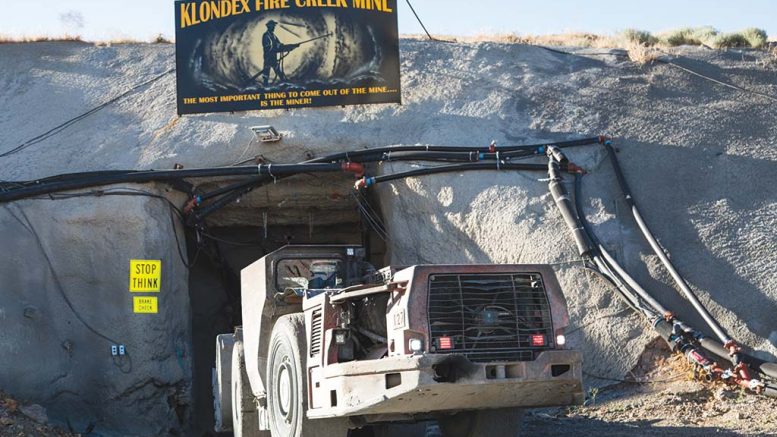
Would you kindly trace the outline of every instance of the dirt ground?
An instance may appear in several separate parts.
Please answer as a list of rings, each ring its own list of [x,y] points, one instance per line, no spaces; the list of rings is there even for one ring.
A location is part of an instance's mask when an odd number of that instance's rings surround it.
[[[715,435],[726,436],[777,436],[777,400],[756,395],[719,383],[702,383],[695,379],[692,370],[681,355],[672,354],[658,342],[653,342],[627,379],[605,387],[588,389],[586,404],[582,406],[532,410],[527,412],[520,435],[524,437],[543,436],[669,436],[686,437]],[[48,425],[45,410],[36,405],[24,405],[0,391],[0,437],[22,436],[69,437],[76,435]],[[426,429],[425,435],[439,435],[439,430],[432,426]],[[417,429],[419,437],[424,434],[422,427]],[[596,380],[597,375],[586,375]]]
[[[637,435],[642,436],[675,436],[682,437],[715,435],[726,436],[777,436],[777,400],[753,394],[719,382],[711,383],[698,382],[683,356],[672,354],[658,343],[654,342],[627,379],[599,389],[593,388],[588,390],[586,404],[578,407],[535,410],[528,412],[524,420],[522,436],[571,436],[586,435],[609,436]],[[586,375],[595,379],[595,375]]]
[[[45,410],[41,406],[34,404],[30,405],[21,403],[4,393],[0,391],[0,436],[5,437],[37,436],[44,437],[69,437],[75,435],[54,427],[47,425],[48,419]]]

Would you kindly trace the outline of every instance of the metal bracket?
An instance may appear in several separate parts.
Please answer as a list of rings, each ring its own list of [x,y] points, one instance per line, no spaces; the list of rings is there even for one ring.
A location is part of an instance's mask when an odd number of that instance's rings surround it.
[[[282,136],[273,126],[269,125],[264,125],[262,126],[254,126],[250,128],[253,132],[257,139],[263,142],[277,142],[281,140]]]

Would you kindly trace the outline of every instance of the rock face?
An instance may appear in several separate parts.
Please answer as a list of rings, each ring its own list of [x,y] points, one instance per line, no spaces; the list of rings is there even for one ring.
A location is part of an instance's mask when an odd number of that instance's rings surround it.
[[[23,413],[36,420],[45,421],[46,413],[58,424],[68,423],[74,430],[123,435],[164,435],[183,431],[188,422],[191,372],[190,322],[187,272],[170,237],[173,230],[167,205],[159,200],[145,197],[107,196],[99,198],[80,198],[64,200],[30,200],[4,205],[0,210],[0,234],[5,256],[1,265],[0,319],[4,332],[0,347],[0,386],[19,397],[46,405]],[[133,297],[129,291],[129,259],[155,259],[163,261],[157,314],[133,314]],[[125,355],[112,355],[113,345],[125,345]]]
[[[777,105],[767,99],[718,85],[668,64],[636,66],[615,51],[579,51],[571,56],[531,46],[489,43],[451,44],[402,40],[403,106],[391,105],[176,117],[173,75],[166,76],[54,136],[0,160],[3,180],[26,179],[73,171],[127,168],[172,168],[178,162],[189,168],[230,164],[261,154],[268,162],[292,162],[337,151],[401,144],[485,146],[494,138],[498,145],[546,142],[607,133],[615,137],[624,170],[647,221],[690,284],[733,336],[768,359],[776,354],[777,281],[772,270],[777,258],[777,187]],[[102,197],[61,200],[28,200],[1,207],[0,232],[6,256],[0,267],[0,319],[7,334],[0,339],[0,388],[45,406],[52,420],[77,419],[84,429],[91,420],[118,433],[163,434],[185,422],[189,378],[187,275],[177,256],[167,207],[155,199]],[[584,271],[541,175],[490,171],[410,179],[380,186],[376,194],[392,239],[387,246],[393,263],[520,262],[554,264],[570,305],[569,346],[583,350],[589,384],[600,384],[629,372],[652,335],[601,280]],[[165,45],[130,45],[103,47],[75,44],[0,45],[0,96],[11,111],[0,112],[1,153],[46,130],[172,67],[173,47]],[[705,329],[688,304],[670,287],[672,282],[640,236],[622,200],[602,149],[592,146],[570,150],[570,158],[588,170],[583,189],[585,210],[597,233],[634,276],[688,322]],[[354,214],[346,179],[296,179],[263,188],[212,219],[214,225],[257,225],[265,211],[270,223],[305,224],[313,216],[334,222],[352,220]],[[674,62],[715,79],[777,96],[777,67],[758,51],[720,52],[683,47]],[[126,279],[128,259],[135,257],[162,258],[169,276],[158,316],[146,319],[130,313]],[[258,144],[248,127],[270,123],[285,135],[281,143]],[[128,362],[112,360],[108,348],[113,340],[126,344],[133,361],[129,377]],[[385,163],[377,171],[388,173],[410,168],[413,164]]]

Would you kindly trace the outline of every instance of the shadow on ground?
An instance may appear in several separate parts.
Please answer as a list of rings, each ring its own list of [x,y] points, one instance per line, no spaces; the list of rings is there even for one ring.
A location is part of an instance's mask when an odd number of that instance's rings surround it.
[[[733,431],[715,427],[655,426],[662,419],[640,420],[629,422],[609,422],[596,419],[580,418],[553,419],[534,416],[525,418],[521,432],[521,437],[545,436],[543,437],[561,436],[565,437],[574,436],[595,435],[600,437],[615,436],[675,436],[690,437],[715,435],[720,436],[738,436],[745,435]]]

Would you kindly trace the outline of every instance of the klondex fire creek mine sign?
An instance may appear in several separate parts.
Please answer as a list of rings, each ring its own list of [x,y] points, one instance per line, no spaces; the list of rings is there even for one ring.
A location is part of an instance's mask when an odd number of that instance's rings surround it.
[[[228,0],[206,1],[185,0],[175,2],[176,23],[177,100],[179,114],[381,103],[401,103],[400,90],[399,53],[396,0]]]

